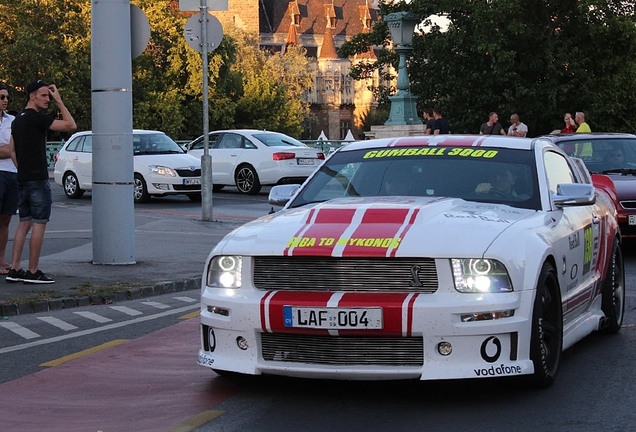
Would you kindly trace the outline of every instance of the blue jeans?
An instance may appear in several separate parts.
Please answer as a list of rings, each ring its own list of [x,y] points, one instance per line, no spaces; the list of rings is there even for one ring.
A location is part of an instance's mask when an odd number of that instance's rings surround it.
[[[33,220],[34,223],[47,223],[50,217],[52,204],[52,197],[49,180],[40,180],[38,181],[33,181],[19,182],[18,185],[20,195],[18,207],[20,220],[22,221]]]
[[[17,182],[17,173],[5,171],[0,171],[0,214],[15,215],[18,206],[19,198],[19,192]]]

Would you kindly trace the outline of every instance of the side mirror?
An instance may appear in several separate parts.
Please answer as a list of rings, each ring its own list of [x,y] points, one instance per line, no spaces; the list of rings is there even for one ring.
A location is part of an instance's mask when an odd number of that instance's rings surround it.
[[[295,194],[300,187],[300,185],[294,184],[289,185],[280,185],[272,187],[269,194],[268,199],[269,204],[277,206],[282,206],[286,205],[289,201]]]
[[[581,206],[592,205],[596,202],[595,187],[590,184],[573,184],[557,184],[557,193],[552,196],[552,200],[557,208],[568,206]]]

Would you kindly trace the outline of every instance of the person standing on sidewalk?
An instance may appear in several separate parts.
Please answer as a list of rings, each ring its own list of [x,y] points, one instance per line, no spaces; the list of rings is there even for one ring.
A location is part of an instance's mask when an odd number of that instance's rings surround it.
[[[17,167],[17,176],[19,192],[19,211],[20,221],[15,234],[13,248],[12,265],[6,278],[7,282],[20,282],[37,284],[54,283],[54,280],[48,277],[38,268],[40,255],[47,223],[50,217],[52,201],[46,153],[46,139],[48,130],[59,132],[72,132],[76,130],[76,123],[68,110],[65,106],[55,85],[49,85],[40,79],[27,84],[27,104],[24,110],[17,115],[12,125],[12,134],[9,146],[12,153],[11,157]],[[27,234],[32,230],[29,245],[29,265],[26,271],[21,268],[20,263]],[[62,117],[59,121],[43,112],[48,109],[51,97],[55,101]]]
[[[7,86],[0,82],[0,275],[7,275],[11,265],[6,261],[6,249],[9,233],[9,227],[12,215],[16,213],[19,195],[17,181],[17,170],[13,162],[10,157],[9,145],[11,136],[11,125],[15,117],[6,113],[9,101],[9,95]]]

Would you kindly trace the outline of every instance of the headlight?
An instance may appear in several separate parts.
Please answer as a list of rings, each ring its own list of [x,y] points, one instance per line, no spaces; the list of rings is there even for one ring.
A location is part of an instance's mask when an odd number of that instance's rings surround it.
[[[152,165],[148,167],[150,171],[158,175],[164,176],[175,177],[177,176],[176,172],[172,169],[168,167]]]
[[[242,283],[242,277],[241,273],[242,269],[242,256],[217,256],[211,259],[208,269],[206,285],[211,287],[224,288],[240,288]]]
[[[512,292],[513,288],[507,271],[502,263],[496,260],[486,259],[452,259],[451,261],[455,286],[456,290],[463,293],[491,293]]]

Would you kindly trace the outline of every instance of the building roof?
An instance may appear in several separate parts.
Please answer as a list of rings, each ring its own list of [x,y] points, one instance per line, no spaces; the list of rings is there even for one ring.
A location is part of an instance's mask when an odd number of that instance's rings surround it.
[[[379,19],[378,11],[374,6],[374,2],[366,0],[260,0],[261,6],[260,21],[259,25],[261,33],[278,33],[289,34],[292,23],[292,13],[300,14],[300,19],[297,30],[298,34],[308,34],[323,35],[327,26],[326,10],[332,10],[335,17],[335,24],[332,30],[333,36],[344,36],[348,38],[364,31],[364,25],[363,20],[370,18],[374,23]]]

